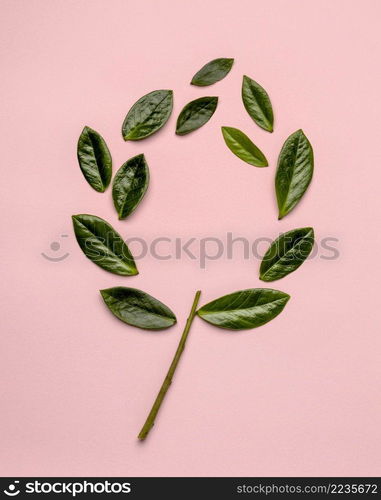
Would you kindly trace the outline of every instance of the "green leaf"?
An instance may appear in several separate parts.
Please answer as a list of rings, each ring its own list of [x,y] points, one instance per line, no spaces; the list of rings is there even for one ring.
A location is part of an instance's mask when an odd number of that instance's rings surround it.
[[[306,227],[289,231],[279,236],[270,246],[263,258],[260,268],[260,279],[267,282],[274,281],[280,279],[296,270],[305,261],[312,250],[314,243],[314,230],[310,227]]]
[[[127,246],[120,235],[113,229],[113,227],[104,220],[97,216],[84,214],[80,214],[72,216],[75,235],[78,243],[86,256],[101,268],[118,275],[129,276],[138,274],[134,260]]]
[[[244,76],[242,86],[242,98],[245,108],[252,119],[256,122],[258,126],[267,131],[272,132],[274,120],[272,107],[270,99],[266,91],[256,82],[247,76]]]
[[[171,114],[173,106],[173,90],[156,90],[145,95],[136,102],[129,111],[123,123],[122,130],[122,134],[125,141],[130,140],[134,141],[143,139],[153,134],[165,125]]]
[[[233,330],[249,329],[258,327],[268,322],[277,316],[282,311],[290,297],[289,295],[283,292],[271,289],[248,289],[230,294],[217,299],[207,304],[198,310],[197,313],[202,319],[218,327]]]
[[[176,131],[176,135],[185,135],[199,128],[209,121],[216,109],[218,101],[218,97],[203,97],[192,101],[185,106],[180,113],[177,120]]]
[[[110,182],[112,174],[112,159],[106,143],[100,134],[86,125],[83,130],[79,138],[77,146],[77,157],[82,173],[92,188],[99,192],[104,192]]]
[[[282,148],[278,161],[278,165],[275,180],[276,193],[279,211],[279,219],[281,219],[291,211],[300,200],[310,184],[313,174],[314,165],[313,150],[310,143],[302,130],[298,130],[288,137]]]
[[[122,321],[132,326],[150,330],[161,330],[173,326],[176,322],[176,318],[173,312],[164,304],[150,295],[138,289],[122,287],[116,287],[100,290],[100,292],[106,305],[113,314]]]
[[[144,155],[140,154],[130,159],[122,165],[114,177],[112,193],[114,205],[118,213],[119,219],[124,219],[133,212],[144,196],[148,187],[149,181],[149,170]]]
[[[214,60],[213,60],[206,64],[196,73],[192,79],[191,84],[198,86],[207,86],[215,83],[223,79],[230,71],[235,60],[231,58],[219,58]]]
[[[239,158],[247,163],[257,167],[267,167],[268,163],[266,158],[256,145],[240,130],[232,127],[226,127],[222,127],[222,133],[226,144],[231,151]]]

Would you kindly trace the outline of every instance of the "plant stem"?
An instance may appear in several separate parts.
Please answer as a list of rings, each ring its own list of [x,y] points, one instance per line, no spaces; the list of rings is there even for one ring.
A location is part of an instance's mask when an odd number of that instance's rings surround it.
[[[184,350],[187,339],[192,322],[196,313],[201,291],[197,291],[195,295],[191,310],[182,335],[177,349],[169,369],[159,392],[155,400],[151,410],[138,436],[138,440],[144,440],[147,436],[154,424],[157,415],[166,394],[172,382],[173,377],[182,354]]]

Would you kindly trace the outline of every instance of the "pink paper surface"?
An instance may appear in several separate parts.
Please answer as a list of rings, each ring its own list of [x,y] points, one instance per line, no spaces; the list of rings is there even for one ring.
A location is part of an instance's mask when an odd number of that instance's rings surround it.
[[[381,5],[379,1],[218,0],[200,1],[3,0],[0,32],[2,65],[1,164],[0,200],[2,225],[1,332],[1,373],[0,462],[2,475],[205,476],[381,475],[381,450],[380,205],[381,156],[380,139],[380,110]],[[226,238],[229,232],[254,242],[261,238],[275,238],[280,232],[309,225],[314,226],[319,252],[296,272],[269,286],[289,293],[292,297],[281,316],[257,330],[233,333],[220,330],[195,318],[187,347],[154,428],[144,444],[136,439],[175,351],[196,290],[202,290],[201,304],[235,290],[267,286],[258,279],[259,258],[245,259],[237,242],[233,257],[206,261],[206,269],[188,256],[174,258],[174,239]],[[131,156],[144,152],[151,170],[151,183],[144,201],[130,218],[118,222],[109,190],[101,195],[87,186],[76,160],[76,142],[84,124],[100,131],[110,147],[115,171]],[[140,275],[126,279],[103,271],[84,257],[73,236],[70,215],[87,212],[105,218],[126,238],[171,238],[156,247],[161,255],[172,253],[171,259],[159,260],[149,255],[137,261]],[[278,222],[273,184],[278,154],[287,135],[302,127],[315,149],[315,176],[306,196],[290,215]],[[179,324],[166,331],[150,333],[127,326],[113,317],[103,304],[98,289],[121,285],[139,288],[162,300],[175,311]],[[174,89],[174,112],[162,131],[142,142],[124,142],[119,129],[129,108],[143,93],[162,88]],[[275,130],[272,135],[258,128],[243,108],[239,91],[245,73],[266,87],[274,106]],[[218,110],[207,125],[186,137],[174,136],[176,117],[186,102],[205,95],[219,95]],[[220,126],[234,126],[247,133],[269,158],[269,168],[257,169],[234,157],[223,142]],[[193,75],[205,63],[217,57],[235,57],[235,63],[228,77],[212,87],[200,88],[188,85]],[[325,237],[336,238],[337,259],[319,246]],[[58,263],[45,259],[41,252],[53,258],[69,255]],[[210,240],[208,253],[215,253],[217,242]],[[136,240],[130,248],[137,255],[141,248]]]

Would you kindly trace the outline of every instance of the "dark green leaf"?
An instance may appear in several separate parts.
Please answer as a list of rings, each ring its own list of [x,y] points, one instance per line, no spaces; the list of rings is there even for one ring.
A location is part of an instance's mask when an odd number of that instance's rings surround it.
[[[181,111],[177,120],[176,131],[176,135],[185,135],[199,128],[209,121],[216,109],[218,101],[218,97],[202,97],[187,104]]]
[[[113,227],[104,220],[94,215],[81,214],[72,216],[75,235],[79,245],[87,257],[100,267],[112,273],[125,276],[136,275],[138,272],[133,258],[127,246],[119,234],[113,228]]]
[[[313,148],[302,130],[298,130],[288,137],[282,148],[278,161],[275,183],[276,193],[279,211],[279,219],[281,219],[291,211],[300,200],[311,182],[314,167]]]
[[[305,261],[312,250],[314,243],[314,230],[310,227],[295,229],[287,232],[278,237],[271,245],[263,258],[260,268],[260,279],[267,282],[274,281],[280,279],[296,270]]]
[[[266,323],[274,318],[282,311],[290,297],[289,295],[283,292],[271,289],[248,289],[230,294],[217,299],[207,304],[198,310],[197,313],[202,319],[218,327],[233,330],[249,329],[258,327]]]
[[[153,134],[165,125],[171,114],[173,106],[173,90],[156,90],[141,97],[132,107],[129,111],[124,121],[122,128],[122,133],[124,140],[132,140],[134,141],[143,139]]]
[[[242,160],[254,166],[261,167],[269,166],[267,160],[263,153],[259,149],[245,134],[238,129],[231,127],[222,127],[222,133],[226,144],[233,153]]]
[[[242,86],[242,99],[246,110],[253,120],[263,129],[272,133],[274,120],[272,107],[270,99],[266,91],[256,82],[247,76],[244,76]]]
[[[77,156],[81,170],[88,183],[98,192],[104,192],[110,182],[112,174],[112,161],[110,153],[105,141],[99,133],[89,127],[85,126],[79,138],[77,148]]]
[[[194,76],[191,82],[192,85],[201,86],[207,86],[215,83],[223,79],[230,71],[234,62],[234,59],[228,58],[220,58],[213,60],[203,66]]]
[[[124,219],[133,212],[144,196],[148,187],[149,179],[149,170],[144,155],[140,154],[130,159],[122,165],[114,177],[112,193],[114,204],[119,216],[119,219]]]
[[[170,327],[176,323],[176,318],[173,312],[164,304],[148,294],[138,289],[122,287],[116,287],[107,289],[99,290],[106,305],[114,315],[122,321],[132,326],[150,330],[160,330]]]

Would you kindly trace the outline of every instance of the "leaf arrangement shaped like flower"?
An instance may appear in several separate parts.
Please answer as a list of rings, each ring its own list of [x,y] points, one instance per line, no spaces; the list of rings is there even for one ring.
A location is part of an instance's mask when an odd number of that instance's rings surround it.
[[[152,408],[138,436],[142,441],[148,435],[168,389],[184,349],[191,325],[196,315],[208,323],[222,329],[233,331],[257,328],[272,320],[281,313],[290,298],[287,293],[269,288],[253,288],[234,292],[216,299],[198,308],[201,291],[196,292],[189,316],[173,360]],[[94,215],[81,214],[72,216],[75,235],[79,245],[87,258],[106,271],[122,276],[133,276],[139,274],[134,259],[122,237],[107,221]],[[312,179],[314,164],[312,146],[301,129],[288,136],[280,152],[275,178],[275,187],[280,219],[286,216],[300,202]],[[114,316],[128,325],[149,330],[164,330],[176,324],[176,317],[170,308],[146,292],[133,288],[118,286],[100,291],[105,304]],[[314,244],[314,228],[307,227],[289,231],[279,236],[270,246],[262,260],[259,276],[262,281],[269,282],[283,278],[300,267],[310,254]],[[173,108],[173,90],[155,90],[139,98],[128,112],[122,126],[122,135],[125,141],[140,141],[156,133],[169,121]],[[118,169],[112,184],[112,197],[119,220],[125,220],[135,211],[145,195],[149,185],[149,168],[144,155],[140,154],[128,160]],[[86,126],[78,139],[77,155],[80,168],[86,180],[95,191],[104,192],[110,184],[112,176],[112,158],[106,143],[101,134]],[[264,88],[248,76],[244,76],[242,83],[242,99],[245,109],[254,122],[265,131],[274,132],[274,114],[269,96]],[[185,105],[177,118],[176,135],[182,136],[198,130],[210,120],[217,109],[218,97],[203,96]],[[246,163],[256,167],[268,167],[268,162],[265,156],[246,134],[234,127],[222,126],[222,132],[225,143],[234,155]],[[200,87],[209,86],[225,78],[233,66],[234,59],[220,57],[204,65],[192,78],[191,84]]]

